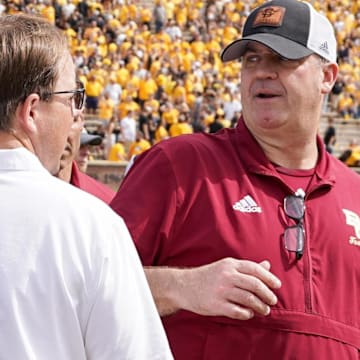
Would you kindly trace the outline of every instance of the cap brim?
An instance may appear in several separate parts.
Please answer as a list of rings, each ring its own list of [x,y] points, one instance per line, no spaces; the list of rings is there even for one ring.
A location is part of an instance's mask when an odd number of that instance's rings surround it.
[[[312,51],[305,47],[293,41],[277,35],[265,33],[257,33],[259,34],[250,35],[241,39],[236,40],[228,45],[221,53],[221,58],[223,62],[239,59],[245,52],[247,45],[250,41],[255,41],[260,43],[268,47],[281,56],[288,59],[293,60],[302,58],[307,56],[313,53]]]
[[[80,141],[80,145],[100,145],[102,141],[102,137],[98,135],[94,135],[82,133],[81,136]]]

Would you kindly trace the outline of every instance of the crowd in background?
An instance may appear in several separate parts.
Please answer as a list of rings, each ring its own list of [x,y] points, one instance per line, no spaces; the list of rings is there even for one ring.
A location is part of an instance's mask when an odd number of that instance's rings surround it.
[[[103,147],[97,157],[112,160],[126,160],[164,139],[182,134],[202,131],[215,132],[224,127],[234,126],[241,113],[241,101],[238,89],[242,62],[222,63],[219,56],[222,48],[240,35],[245,18],[251,9],[263,1],[241,0],[105,0],[100,1],[84,0],[11,0],[0,5],[0,13],[28,12],[40,14],[62,29],[67,35],[78,73],[78,78],[85,86],[87,98],[86,105],[86,118],[98,121],[96,131],[104,137]],[[360,1],[341,0],[311,1],[315,8],[325,13],[333,23],[339,45],[338,51],[339,77],[324,107],[324,111],[333,112],[345,119],[360,119]]]

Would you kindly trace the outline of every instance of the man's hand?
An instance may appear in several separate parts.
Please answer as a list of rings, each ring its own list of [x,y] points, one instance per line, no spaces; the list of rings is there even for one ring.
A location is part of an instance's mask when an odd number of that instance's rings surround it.
[[[224,316],[241,320],[251,319],[255,313],[267,316],[270,312],[270,307],[278,302],[273,290],[280,288],[281,284],[280,280],[270,272],[270,264],[267,260],[259,263],[231,258],[225,258],[213,263],[195,268],[178,269],[172,268],[149,268],[145,269],[154,298],[161,315],[166,315],[178,310],[183,309],[207,316]]]

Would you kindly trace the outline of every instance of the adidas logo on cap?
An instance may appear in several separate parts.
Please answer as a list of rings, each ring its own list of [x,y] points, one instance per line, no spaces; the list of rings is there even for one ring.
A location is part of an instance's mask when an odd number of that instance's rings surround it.
[[[326,41],[320,45],[319,50],[322,51],[327,52],[325,53],[329,54],[329,51],[327,42]]]

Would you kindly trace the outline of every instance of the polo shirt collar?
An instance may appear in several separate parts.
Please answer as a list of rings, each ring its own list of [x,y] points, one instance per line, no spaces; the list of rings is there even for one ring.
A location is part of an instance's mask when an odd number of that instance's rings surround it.
[[[238,122],[235,132],[237,141],[236,148],[240,156],[244,161],[248,170],[253,173],[263,175],[279,177],[277,172],[273,164],[269,160],[256,140],[247,127],[242,116]],[[333,171],[332,162],[335,161],[331,154],[327,153],[321,137],[318,134],[317,139],[317,143],[319,154],[318,161],[315,167],[315,172],[317,185],[334,185],[336,177]]]

